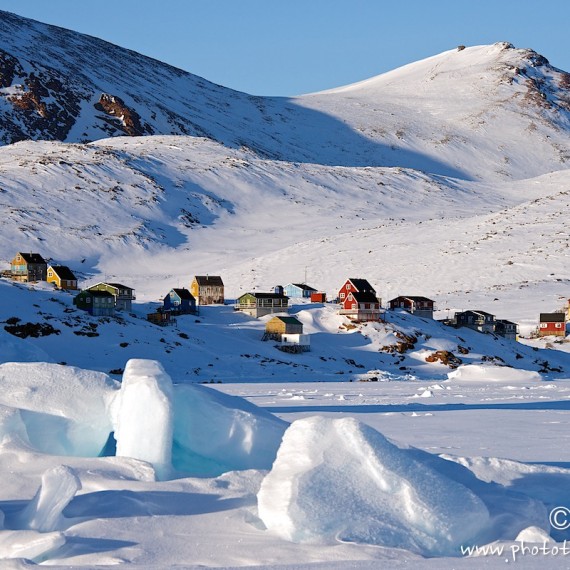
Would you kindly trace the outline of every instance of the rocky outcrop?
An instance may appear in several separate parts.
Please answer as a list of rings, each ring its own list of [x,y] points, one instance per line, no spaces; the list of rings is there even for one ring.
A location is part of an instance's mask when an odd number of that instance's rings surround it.
[[[23,75],[23,71],[17,59],[5,51],[0,49],[0,88],[5,88],[11,86],[14,78],[17,75]]]
[[[104,93],[100,97],[99,101],[95,105],[96,109],[102,111],[108,116],[113,118],[112,124],[117,128],[121,130],[126,134],[132,136],[139,136],[153,134],[152,130],[147,124],[143,128],[140,115],[133,109],[128,107],[120,97]]]
[[[80,109],[81,95],[67,86],[69,82],[56,69],[46,69],[42,71],[32,71],[25,73],[18,60],[5,52],[1,52],[0,57],[0,81],[4,87],[12,87],[11,94],[6,96],[6,101],[10,103],[14,113],[18,117],[18,121],[3,121],[6,131],[3,137],[6,143],[10,143],[31,138],[40,138],[64,140],[75,122]]]

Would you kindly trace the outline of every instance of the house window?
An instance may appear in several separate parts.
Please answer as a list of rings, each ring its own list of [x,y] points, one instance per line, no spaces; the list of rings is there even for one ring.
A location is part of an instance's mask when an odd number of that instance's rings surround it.
[[[562,328],[562,323],[556,323],[555,326],[557,328]]]
[[[349,291],[351,290],[351,284],[347,284],[346,286],[346,290]]]
[[[91,298],[89,297],[88,296],[85,300],[87,304],[91,303]]]
[[[344,299],[345,297],[345,293],[343,292],[341,293],[340,294],[340,299]]]
[[[365,303],[365,309],[370,309],[370,303]]]
[[[547,328],[547,324],[545,323],[540,323],[540,328]]]
[[[358,308],[357,307],[356,303],[352,303],[352,304],[351,308],[354,309]]]

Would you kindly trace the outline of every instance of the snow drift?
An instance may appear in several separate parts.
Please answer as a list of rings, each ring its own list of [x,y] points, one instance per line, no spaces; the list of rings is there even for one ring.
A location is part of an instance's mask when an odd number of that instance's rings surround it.
[[[538,382],[542,380],[541,376],[538,372],[506,367],[490,366],[473,364],[471,365],[463,365],[447,374],[450,380],[471,381],[523,382]]]
[[[467,488],[415,459],[409,451],[397,447],[378,432],[352,418],[334,419],[311,417],[296,421],[288,428],[271,471],[263,481],[258,496],[259,515],[267,528],[283,538],[295,542],[327,542],[335,540],[373,544],[406,549],[426,555],[459,554],[459,546],[473,540],[489,523],[489,513],[482,501]]]

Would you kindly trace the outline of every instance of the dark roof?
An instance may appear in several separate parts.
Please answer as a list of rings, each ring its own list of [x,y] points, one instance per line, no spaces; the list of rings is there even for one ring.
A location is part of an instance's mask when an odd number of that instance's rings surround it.
[[[566,314],[564,313],[540,313],[540,322],[565,322],[566,320]]]
[[[402,298],[411,300],[415,302],[423,302],[427,301],[429,302],[433,302],[433,300],[423,296],[417,296],[399,295],[399,296],[391,300],[390,302]]]
[[[71,270],[66,266],[50,266],[51,269],[57,274],[60,279],[67,280],[77,280],[75,276]]]
[[[173,291],[178,295],[180,299],[193,300],[195,299],[188,289],[184,288],[173,288],[172,291]]]
[[[80,295],[81,294],[84,294],[89,295],[95,297],[110,297],[115,298],[112,294],[107,291],[102,291],[98,290],[86,289],[88,290],[81,291]]]
[[[195,280],[197,281],[198,285],[206,285],[219,286],[223,286],[223,282],[220,276],[211,276],[207,275],[205,276],[195,276]]]
[[[378,303],[378,300],[376,296],[371,292],[353,292],[352,294],[355,300],[359,303]]]
[[[497,319],[496,322],[498,324],[507,324],[516,325],[518,324],[511,321],[504,319]]]
[[[375,290],[366,279],[356,278],[350,278],[349,280],[359,292],[375,292]]]
[[[297,325],[301,325],[302,327],[302,322],[297,319],[296,317],[290,316],[277,316],[273,319],[278,319],[287,324]]]
[[[300,289],[307,291],[314,291],[316,292],[317,290],[305,284],[293,283],[289,284]]]
[[[280,298],[288,299],[288,297],[282,294],[276,293],[272,293],[252,292],[248,292],[238,298],[240,299],[246,295],[250,295],[256,298],[262,299],[265,298],[277,298],[282,299]]]
[[[122,284],[116,283],[107,282],[103,282],[103,284],[111,286],[118,289],[125,289],[134,290],[133,288],[126,286]]]
[[[489,316],[495,318],[495,315],[484,311],[478,310],[467,310],[465,311],[461,311],[456,313],[456,315],[461,315],[469,313],[479,314],[480,315]]]
[[[41,264],[45,264],[46,262],[43,258],[39,253],[26,253],[18,252],[21,257],[28,263]]]

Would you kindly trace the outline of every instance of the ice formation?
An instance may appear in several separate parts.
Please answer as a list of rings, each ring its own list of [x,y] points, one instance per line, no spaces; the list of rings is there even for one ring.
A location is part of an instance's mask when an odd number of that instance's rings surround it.
[[[175,385],[174,389],[175,397],[174,466],[183,471],[204,475],[217,475],[230,470],[255,469],[270,469],[288,424],[242,398],[223,394],[214,389],[198,385]]]
[[[36,562],[40,562],[52,552],[64,545],[66,541],[64,535],[59,532],[40,533],[36,531],[28,530],[17,530],[15,531],[2,531],[0,534],[0,560],[20,558]],[[5,568],[7,563],[3,562],[1,567]]]
[[[81,487],[81,483],[73,470],[67,466],[61,465],[48,470],[43,474],[41,484],[36,494],[24,510],[16,514],[11,525],[23,529],[36,530],[42,532],[48,532],[58,530],[63,522],[63,510],[74,497],[76,493]]]
[[[112,429],[108,408],[110,401],[120,385],[105,374],[73,367],[46,363],[5,363],[0,366],[0,383],[2,387],[0,394],[0,438],[17,436],[37,450],[56,455],[97,456],[103,447]]]
[[[352,418],[334,419],[319,417],[310,417],[293,422],[287,430],[272,469],[263,481],[258,496],[259,515],[268,529],[283,538],[295,542],[328,542],[336,540],[366,543],[407,549],[426,555],[459,554],[459,546],[476,537],[489,523],[489,514],[483,502],[470,490],[414,458],[411,450],[400,449],[378,432]]]
[[[132,359],[127,362],[124,372],[121,389],[113,406],[115,437],[117,442],[116,455],[129,457],[146,461],[152,464],[160,478],[165,478],[169,475],[171,468],[173,433],[173,389],[170,377],[158,361],[138,359]]]

